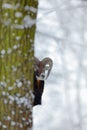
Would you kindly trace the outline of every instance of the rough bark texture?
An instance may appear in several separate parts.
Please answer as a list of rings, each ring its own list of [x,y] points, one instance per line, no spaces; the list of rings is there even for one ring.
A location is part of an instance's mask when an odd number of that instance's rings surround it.
[[[33,96],[32,92],[33,80],[33,57],[34,51],[33,49],[34,43],[35,27],[36,29],[35,23],[37,11],[37,7],[38,3],[37,0],[0,0],[0,130],[31,130],[32,126],[32,108]]]

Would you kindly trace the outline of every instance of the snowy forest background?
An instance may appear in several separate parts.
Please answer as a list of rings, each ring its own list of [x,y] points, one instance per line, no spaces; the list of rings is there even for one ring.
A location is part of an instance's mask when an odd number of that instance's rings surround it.
[[[87,130],[87,81],[86,83],[87,77],[87,24],[87,1],[85,0],[48,0],[50,1],[44,0],[39,0],[38,14],[37,23],[37,28],[35,42],[35,54],[38,58],[43,59],[43,58],[48,56],[52,58],[54,63],[52,71],[48,79],[45,84],[45,88],[43,96],[43,101],[42,106],[37,106],[33,108],[34,130],[66,130]]]

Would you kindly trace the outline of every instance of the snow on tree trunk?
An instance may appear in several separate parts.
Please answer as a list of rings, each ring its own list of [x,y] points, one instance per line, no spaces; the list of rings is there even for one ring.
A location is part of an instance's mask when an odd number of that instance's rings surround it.
[[[35,26],[36,20],[37,9],[38,1],[36,0],[17,0],[12,0],[14,1],[8,0],[0,0],[0,130],[31,130],[32,126],[32,109],[33,95],[32,91],[33,81],[33,60],[34,48],[33,50],[34,44],[34,40],[35,32],[36,24]]]

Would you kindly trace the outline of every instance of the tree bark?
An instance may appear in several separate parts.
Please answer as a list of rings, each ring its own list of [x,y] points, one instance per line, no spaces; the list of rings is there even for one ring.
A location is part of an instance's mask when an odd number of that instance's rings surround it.
[[[37,12],[38,0],[0,0],[0,130],[31,130],[32,126],[32,113],[33,95],[32,91],[33,81],[33,66],[34,44],[34,40],[36,25],[36,18]]]

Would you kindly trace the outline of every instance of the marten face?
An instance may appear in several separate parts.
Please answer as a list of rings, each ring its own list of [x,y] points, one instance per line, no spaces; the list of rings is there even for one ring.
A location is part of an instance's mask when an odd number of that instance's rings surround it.
[[[39,80],[45,80],[45,68],[44,64],[41,63],[43,62],[40,62],[36,65],[35,70],[36,74],[36,78]]]

